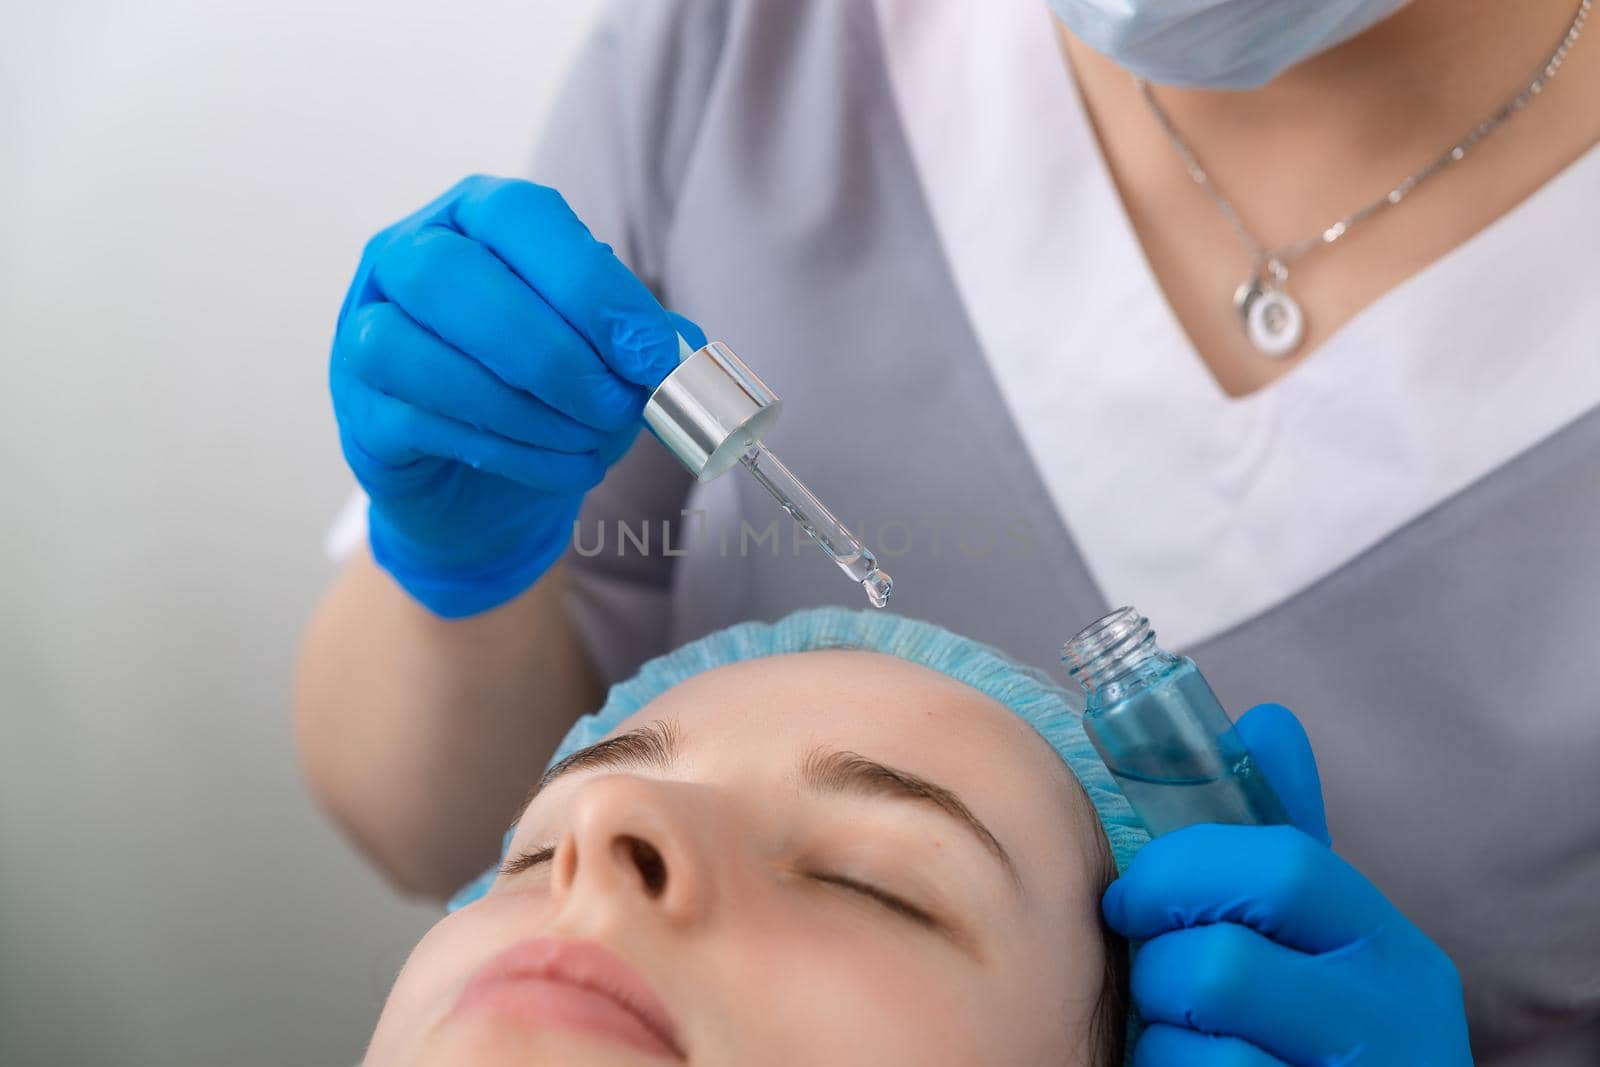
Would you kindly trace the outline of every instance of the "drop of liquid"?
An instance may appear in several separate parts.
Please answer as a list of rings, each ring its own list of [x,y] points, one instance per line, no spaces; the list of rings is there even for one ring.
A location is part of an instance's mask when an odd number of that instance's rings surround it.
[[[880,569],[873,569],[860,583],[872,605],[877,608],[884,608],[892,591],[892,578],[888,573]]]

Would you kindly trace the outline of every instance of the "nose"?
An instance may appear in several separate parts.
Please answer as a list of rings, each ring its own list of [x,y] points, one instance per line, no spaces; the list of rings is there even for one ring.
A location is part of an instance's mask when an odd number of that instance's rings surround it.
[[[694,786],[624,775],[606,775],[584,783],[572,801],[570,828],[558,843],[552,860],[551,891],[564,908],[605,904],[648,907],[675,924],[691,924],[705,915],[713,889],[704,820],[709,817],[689,794]]]

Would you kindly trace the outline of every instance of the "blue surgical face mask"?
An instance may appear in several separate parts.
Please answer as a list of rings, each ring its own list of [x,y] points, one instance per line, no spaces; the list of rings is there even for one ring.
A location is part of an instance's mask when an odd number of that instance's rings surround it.
[[[1080,40],[1132,72],[1158,83],[1186,87],[1244,89],[1260,87],[1299,62],[1348,40],[1404,6],[1410,0],[1049,0],[1053,11]]]

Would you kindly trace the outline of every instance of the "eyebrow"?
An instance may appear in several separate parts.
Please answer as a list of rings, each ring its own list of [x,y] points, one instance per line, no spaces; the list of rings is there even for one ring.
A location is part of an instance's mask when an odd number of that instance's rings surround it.
[[[637,769],[664,772],[671,769],[682,751],[681,732],[675,720],[661,719],[573,752],[548,769],[529,793],[523,807],[560,777],[581,770]]]
[[[891,767],[851,751],[816,747],[807,754],[801,765],[801,781],[812,790],[821,793],[850,794],[914,802],[938,809],[965,827],[1005,868],[1016,888],[1023,888],[1017,867],[1002,843],[954,791],[905,770]],[[669,772],[682,752],[682,733],[675,720],[661,719],[573,752],[548,769],[524,800],[523,808],[557,779],[579,771],[633,769]]]
[[[919,803],[940,810],[965,827],[1005,868],[1016,888],[1022,889],[1020,874],[1010,855],[995,835],[953,791],[909,772],[888,766],[851,751],[842,751],[819,747],[809,752],[802,766],[801,781],[815,791],[829,793],[851,793]]]

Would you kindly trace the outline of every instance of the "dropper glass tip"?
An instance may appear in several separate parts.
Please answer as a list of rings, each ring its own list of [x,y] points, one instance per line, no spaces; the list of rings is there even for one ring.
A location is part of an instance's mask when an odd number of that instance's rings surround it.
[[[892,578],[888,573],[880,569],[873,569],[860,583],[873,607],[881,609],[885,607],[892,592]]]

